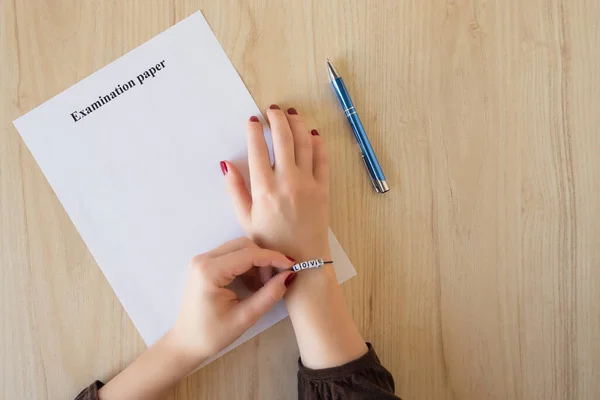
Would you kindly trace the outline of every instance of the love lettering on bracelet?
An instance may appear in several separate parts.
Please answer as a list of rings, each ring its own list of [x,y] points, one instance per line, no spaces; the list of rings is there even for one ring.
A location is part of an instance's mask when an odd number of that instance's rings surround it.
[[[325,264],[331,264],[334,262],[332,261],[322,261],[324,260],[319,258],[319,259],[310,260],[301,262],[294,265],[293,265],[291,269],[295,272],[298,272],[302,270],[314,268],[319,268],[323,266]]]

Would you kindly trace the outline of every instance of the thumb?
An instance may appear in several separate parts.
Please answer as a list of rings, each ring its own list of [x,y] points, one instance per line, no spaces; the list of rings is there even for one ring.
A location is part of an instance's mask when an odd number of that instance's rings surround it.
[[[295,279],[296,273],[291,271],[287,271],[277,274],[272,278],[261,288],[251,296],[241,301],[236,311],[239,315],[240,319],[246,322],[248,328],[254,324],[259,318],[267,312],[278,302],[282,299],[287,290],[287,286]]]
[[[248,226],[249,218],[252,205],[252,199],[243,177],[239,170],[233,163],[226,161],[221,161],[221,167],[222,171],[225,176],[228,191],[233,203],[234,209],[240,224],[245,228]]]

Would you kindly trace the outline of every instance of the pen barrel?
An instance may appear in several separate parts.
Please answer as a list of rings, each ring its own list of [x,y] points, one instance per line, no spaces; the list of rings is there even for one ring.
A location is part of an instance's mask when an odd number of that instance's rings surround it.
[[[386,179],[368,138],[366,132],[342,79],[338,78],[331,82],[335,92],[341,104],[365,159],[365,161],[372,172],[374,178],[381,181],[385,181]]]
[[[382,181],[386,180],[385,176],[367,136],[361,121],[357,113],[355,113],[347,116],[349,122],[365,158],[365,162],[368,163],[373,173],[375,179]]]
[[[344,82],[340,77],[332,81],[332,85],[339,100],[343,108],[348,116],[348,110],[355,110],[354,105],[348,91],[345,86]]]

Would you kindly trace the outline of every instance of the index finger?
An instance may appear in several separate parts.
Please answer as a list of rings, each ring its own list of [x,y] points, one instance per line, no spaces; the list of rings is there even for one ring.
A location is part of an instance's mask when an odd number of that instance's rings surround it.
[[[253,189],[263,186],[268,183],[273,176],[273,170],[271,166],[268,147],[264,135],[264,131],[262,125],[257,116],[252,116],[247,123],[247,139],[248,153],[249,171],[252,191]]]
[[[241,275],[249,270],[253,267],[274,267],[284,269],[290,268],[295,264],[284,255],[276,251],[264,249],[256,247],[248,247],[221,256],[211,260],[205,271],[211,281],[216,285],[220,287],[228,286],[237,276]]]

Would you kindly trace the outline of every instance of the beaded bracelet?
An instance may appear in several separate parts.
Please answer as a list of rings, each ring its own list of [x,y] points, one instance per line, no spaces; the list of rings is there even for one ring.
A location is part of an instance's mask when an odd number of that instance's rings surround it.
[[[334,262],[332,261],[324,261],[324,260],[319,258],[319,259],[310,260],[306,261],[300,262],[292,266],[291,268],[294,272],[298,272],[302,270],[313,268],[319,268],[323,266],[325,264],[331,264]]]

